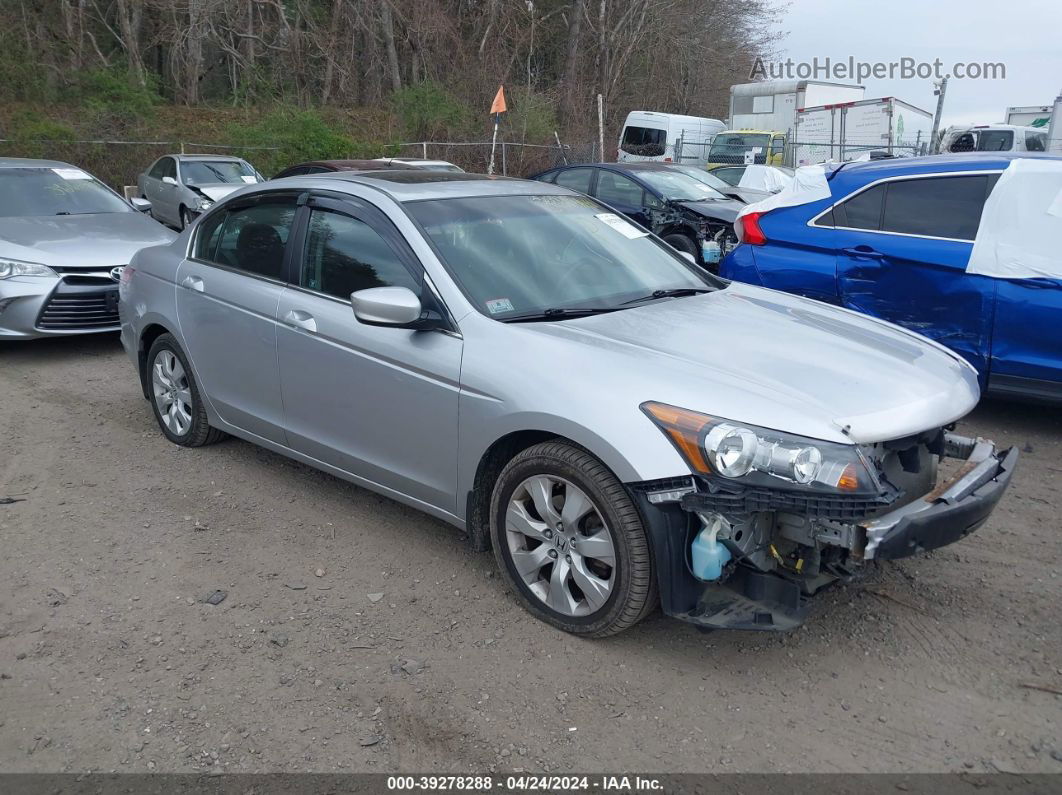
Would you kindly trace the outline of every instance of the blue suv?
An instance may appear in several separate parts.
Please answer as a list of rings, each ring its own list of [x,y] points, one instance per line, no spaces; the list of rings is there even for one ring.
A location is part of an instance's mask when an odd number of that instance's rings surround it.
[[[1042,278],[1000,279],[965,272],[986,198],[1014,155],[974,154],[881,160],[836,166],[826,172],[831,197],[810,203],[742,216],[743,241],[721,262],[721,276],[818,299],[896,323],[930,338],[961,354],[978,370],[983,388],[998,394],[1062,402],[1062,280]]]

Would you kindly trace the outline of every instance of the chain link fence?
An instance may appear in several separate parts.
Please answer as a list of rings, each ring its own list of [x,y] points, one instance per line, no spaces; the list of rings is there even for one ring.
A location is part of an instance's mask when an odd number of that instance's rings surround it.
[[[545,145],[498,141],[494,148],[494,173],[508,176],[527,177],[548,169],[568,164],[600,162],[597,144],[571,145],[564,144]],[[426,141],[400,144],[398,156],[448,161],[472,173],[486,173],[490,164],[492,143],[488,141],[478,142],[443,142]]]
[[[0,157],[16,157],[55,160],[69,163],[83,169],[120,192],[124,186],[136,185],[138,175],[149,167],[158,157],[168,154],[219,154],[241,157],[257,167],[256,160],[280,150],[276,147],[246,147],[188,142],[160,141],[76,140],[34,140],[0,139]]]
[[[886,157],[903,157],[929,154],[928,136],[893,143],[883,142],[879,138],[873,141],[847,140],[843,143],[825,143],[776,138],[752,144],[731,144],[721,145],[710,142],[685,142],[679,138],[674,148],[673,162],[698,165],[712,164],[743,165],[751,163],[792,167],[815,164],[830,161],[845,162]]]

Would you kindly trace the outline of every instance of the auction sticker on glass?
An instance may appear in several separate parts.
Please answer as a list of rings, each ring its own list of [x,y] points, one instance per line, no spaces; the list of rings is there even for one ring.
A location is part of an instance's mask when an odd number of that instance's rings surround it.
[[[630,239],[635,239],[646,236],[649,233],[639,229],[635,226],[618,215],[613,213],[603,213],[594,216],[599,220],[606,224]]]

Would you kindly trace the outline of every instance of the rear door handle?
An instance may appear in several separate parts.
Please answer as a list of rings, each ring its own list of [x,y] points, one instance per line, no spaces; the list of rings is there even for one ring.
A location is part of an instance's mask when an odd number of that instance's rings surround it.
[[[194,276],[187,276],[181,281],[181,286],[187,289],[200,293],[204,292],[204,283],[201,278]]]
[[[876,251],[869,247],[863,246],[859,246],[852,248],[842,248],[842,253],[853,258],[859,258],[875,260],[882,260],[885,256],[883,253]]]
[[[314,317],[307,312],[300,310],[289,310],[284,317],[284,322],[292,326],[306,331],[312,333],[316,333],[317,329],[316,323]]]

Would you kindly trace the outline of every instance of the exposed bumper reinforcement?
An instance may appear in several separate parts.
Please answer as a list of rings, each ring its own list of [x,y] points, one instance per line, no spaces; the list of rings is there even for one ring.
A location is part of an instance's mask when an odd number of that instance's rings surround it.
[[[950,451],[956,450],[969,451],[965,464],[953,478],[927,494],[892,511],[858,524],[866,539],[863,554],[864,559],[897,559],[951,544],[979,528],[991,513],[1007,488],[1018,459],[1018,451],[1014,448],[998,453],[993,442],[982,439],[970,440],[949,435],[947,442]]]

